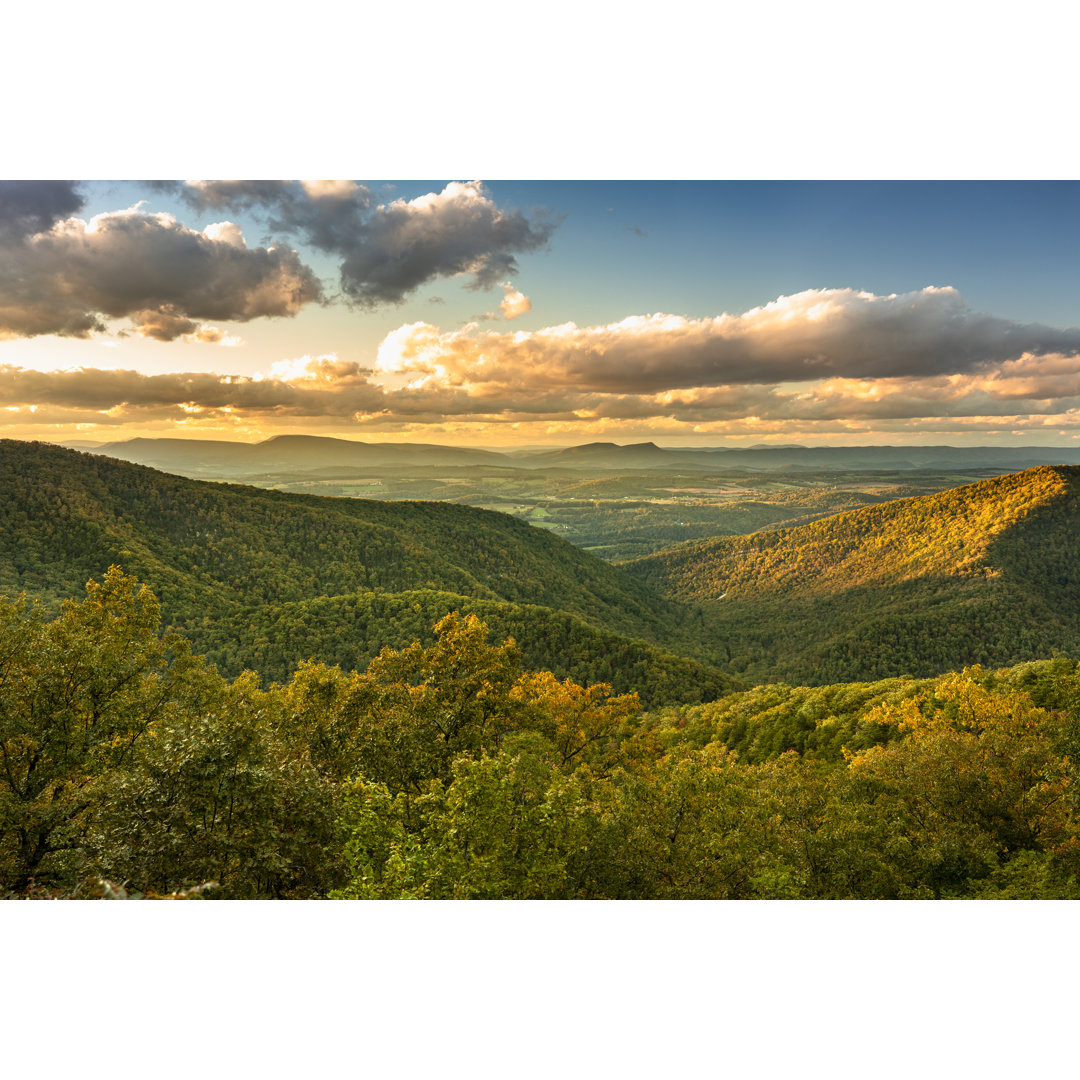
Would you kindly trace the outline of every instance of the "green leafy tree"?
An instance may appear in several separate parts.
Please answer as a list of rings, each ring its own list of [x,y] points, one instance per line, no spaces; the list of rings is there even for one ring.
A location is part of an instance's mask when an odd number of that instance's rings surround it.
[[[619,899],[739,899],[753,896],[751,880],[762,862],[761,831],[754,822],[751,787],[747,773],[724,747],[714,744],[703,750],[665,757],[652,768],[617,774],[611,783],[596,790],[596,807],[602,824],[588,853],[584,896]]]
[[[352,786],[343,823],[348,833],[346,851],[352,867],[352,882],[334,895],[343,898],[542,899],[567,898],[575,893],[574,859],[585,850],[593,818],[577,780],[562,773],[550,759],[550,746],[535,732],[513,737],[511,750],[478,759],[463,755],[453,761],[449,786],[437,782],[410,807],[404,795],[392,796],[385,785],[362,782]]]
[[[319,776],[303,749],[283,739],[274,721],[280,708],[276,693],[262,692],[252,672],[229,684],[210,673],[199,709],[182,713],[152,728],[126,771],[114,776],[97,812],[89,842],[94,868],[104,877],[129,883],[138,889],[166,892],[208,881],[216,882],[223,897],[320,897],[336,882],[340,860],[339,839],[334,827],[336,804],[334,787]]]
[[[453,759],[460,754],[494,751],[523,709],[511,693],[521,673],[519,654],[512,640],[496,647],[487,643],[487,626],[477,618],[450,613],[436,624],[437,641],[426,648],[418,640],[403,650],[384,649],[364,673],[344,674],[321,665],[304,665],[284,695],[322,773],[340,780],[352,776],[386,784],[392,792],[421,793],[431,779],[448,779]]]
[[[150,591],[113,566],[101,582],[89,582],[83,602],[66,602],[60,617],[49,624],[22,603],[0,599],[0,861],[5,887],[20,892],[33,877],[52,882],[73,871],[93,809],[117,772],[129,765],[137,747],[155,724],[165,724],[191,695],[187,677],[195,664],[180,638],[158,638],[159,608]]]
[[[932,708],[922,707],[917,699],[882,708],[887,722],[896,722],[907,735],[902,741],[849,756],[849,774],[864,817],[877,818],[877,832],[887,846],[886,854],[911,889],[927,889],[935,897],[965,895],[972,883],[988,876],[1021,851],[1044,852],[1072,849],[1077,829],[1069,811],[1072,777],[1057,747],[1062,718],[1035,707],[1023,693],[990,691],[977,680],[982,673],[977,669],[939,679]]]

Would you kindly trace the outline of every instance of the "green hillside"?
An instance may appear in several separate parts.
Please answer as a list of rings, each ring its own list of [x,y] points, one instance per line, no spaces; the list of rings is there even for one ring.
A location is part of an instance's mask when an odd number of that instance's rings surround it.
[[[305,658],[362,669],[382,648],[430,638],[431,627],[449,610],[478,614],[497,635],[516,638],[527,667],[584,682],[609,682],[618,692],[639,691],[646,706],[706,701],[731,687],[733,677],[747,684],[784,680],[810,685],[908,676],[920,679],[971,664],[998,666],[1080,650],[1080,468],[1041,467],[922,497],[881,502],[795,527],[692,542],[619,566],[606,563],[550,532],[504,514],[451,503],[329,498],[185,479],[142,466],[41,444],[0,442],[0,590],[41,600],[52,611],[115,563],[148,584],[160,599],[165,624],[181,631],[229,677],[248,667],[268,681],[285,681]]]
[[[61,599],[80,594],[86,581],[115,563],[150,585],[161,600],[164,619],[231,671],[246,666],[280,679],[307,656],[368,656],[384,644],[409,640],[416,634],[394,631],[393,620],[416,601],[398,607],[387,626],[373,626],[369,604],[356,626],[333,615],[333,603],[322,604],[313,634],[292,633],[275,652],[268,671],[260,669],[271,627],[292,624],[301,609],[323,598],[378,594],[429,594],[422,606],[425,628],[465,598],[507,608],[502,621],[527,625],[521,604],[564,614],[564,640],[568,617],[593,639],[592,651],[627,657],[627,639],[670,642],[678,611],[628,575],[549,533],[505,515],[447,503],[384,502],[325,498],[188,480],[129,463],[40,444],[0,441],[0,589],[40,599],[54,608]],[[534,645],[526,633],[521,643],[529,660],[543,651],[540,633]],[[703,686],[715,687],[717,674],[689,665]],[[632,674],[625,667],[612,676],[628,690]]]
[[[295,671],[298,659],[311,658],[346,669],[364,669],[384,647],[403,648],[416,639],[427,644],[434,640],[433,625],[450,610],[479,617],[490,629],[492,640],[515,639],[527,669],[547,671],[582,684],[609,683],[615,693],[637,692],[644,708],[673,703],[707,702],[728,691],[737,683],[715,668],[656,647],[599,630],[573,615],[541,606],[506,603],[428,590],[397,593],[359,592],[239,611],[227,620],[208,617],[200,623],[190,622],[184,631],[226,676],[235,676],[245,667],[258,671],[267,680],[285,682]]]
[[[782,677],[812,683],[906,675],[925,676],[966,664],[1006,664],[1080,648],[1080,471],[1075,467],[1041,467],[932,495],[869,506],[799,527],[685,544],[624,565],[625,570],[669,598],[700,606],[703,647],[752,680]]]

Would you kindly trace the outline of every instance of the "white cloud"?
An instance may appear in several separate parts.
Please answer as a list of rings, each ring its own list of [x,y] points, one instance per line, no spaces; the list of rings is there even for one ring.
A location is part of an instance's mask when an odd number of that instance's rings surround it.
[[[916,293],[882,296],[846,289],[808,290],[738,314],[695,319],[669,314],[634,315],[613,324],[589,327],[568,323],[531,332],[478,331],[475,325],[447,332],[420,322],[394,332],[394,349],[399,369],[429,374],[438,366],[450,385],[491,383],[524,391],[564,385],[601,393],[655,393],[678,388],[805,381],[833,377],[872,379],[982,370],[1029,355],[1080,353],[1080,331],[1019,324],[970,310],[955,289],[929,287]]]
[[[300,237],[303,241],[339,258],[340,285],[345,297],[365,307],[399,303],[421,286],[435,280],[462,275],[470,277],[472,287],[488,288],[517,271],[516,255],[544,247],[558,222],[540,211],[525,212],[498,207],[481,181],[451,182],[440,192],[430,192],[413,199],[377,204],[369,189],[352,181],[225,181],[187,181],[179,190],[182,198],[200,210],[226,208],[259,214],[271,230]]]
[[[518,290],[508,280],[500,285],[505,294],[503,299],[497,308],[506,320],[512,320],[532,310],[532,305],[530,299]]]
[[[106,329],[111,319],[131,318],[140,334],[166,340],[198,332],[201,320],[246,321],[262,317],[290,316],[322,297],[319,281],[289,247],[247,248],[236,225],[223,221],[201,232],[186,227],[169,214],[149,214],[134,208],[96,215],[89,222],[72,217],[56,221],[48,231],[0,243],[0,336],[29,337],[45,334],[80,337]]]
[[[225,221],[208,225],[202,233],[212,240],[222,242],[241,249],[246,248],[246,243],[241,228],[233,222]]]
[[[301,180],[301,185],[310,199],[344,199],[353,197],[361,188],[353,180]]]

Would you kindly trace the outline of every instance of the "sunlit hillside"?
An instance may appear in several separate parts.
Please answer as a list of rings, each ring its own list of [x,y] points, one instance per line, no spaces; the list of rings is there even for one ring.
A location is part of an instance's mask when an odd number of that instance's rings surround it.
[[[704,649],[724,659],[751,681],[780,677],[813,683],[899,675],[928,675],[968,663],[1010,663],[1080,649],[1080,477],[1075,467],[1041,467],[924,497],[892,501],[829,517],[802,527],[681,545],[624,565],[627,571],[668,598],[697,605]]]

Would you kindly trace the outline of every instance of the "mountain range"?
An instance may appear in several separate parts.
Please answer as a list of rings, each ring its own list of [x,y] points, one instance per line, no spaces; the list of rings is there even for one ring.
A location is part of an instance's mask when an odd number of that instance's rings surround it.
[[[116,563],[150,585],[162,601],[164,618],[230,674],[252,667],[266,679],[284,679],[307,657],[362,668],[384,645],[399,646],[424,635],[447,610],[475,612],[498,634],[515,636],[528,665],[582,681],[608,681],[618,690],[638,690],[646,703],[706,701],[734,685],[783,679],[808,685],[893,676],[923,677],[974,663],[1005,665],[1064,652],[1080,656],[1080,467],[1042,466],[923,496],[875,503],[796,527],[684,543],[631,562],[612,565],[546,531],[506,514],[450,503],[330,498],[188,479],[112,458],[40,444],[1,441],[0,446],[0,588],[55,606]]]
[[[405,646],[450,610],[482,611],[491,625],[514,632],[528,665],[584,680],[611,682],[619,691],[638,690],[645,700],[673,700],[689,694],[699,700],[734,683],[711,667],[664,651],[679,639],[682,610],[620,570],[555,536],[508,515],[447,503],[388,502],[320,497],[186,479],[127,462],[43,444],[2,440],[0,444],[0,587],[56,606],[114,563],[152,587],[161,601],[164,619],[231,675],[252,667],[268,678],[282,679],[308,657],[361,668],[384,646]]]
[[[758,470],[769,471],[885,469],[894,470],[988,468],[1012,472],[1040,465],[1080,464],[1080,447],[1010,447],[888,446],[837,447],[663,448],[652,442],[620,445],[608,441],[525,454],[470,448],[407,443],[373,443],[317,436],[288,435],[274,437],[259,443],[163,438],[142,438],[78,448],[192,477],[243,480],[266,474],[300,473],[331,468],[363,471],[474,466],[505,467],[509,469],[591,471],[604,470]]]

